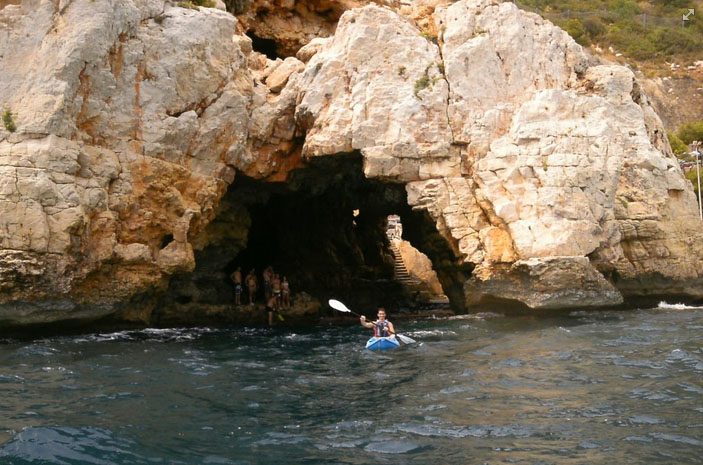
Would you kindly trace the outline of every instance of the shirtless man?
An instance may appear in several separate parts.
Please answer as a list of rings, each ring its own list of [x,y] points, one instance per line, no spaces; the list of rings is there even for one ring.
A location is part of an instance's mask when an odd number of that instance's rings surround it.
[[[242,281],[242,277],[241,268],[237,266],[237,269],[232,273],[230,277],[234,283],[235,289],[235,305],[240,307],[241,303],[241,295],[243,290]]]
[[[272,295],[272,284],[273,270],[271,266],[269,266],[262,272],[263,279],[264,291],[264,295],[265,301],[268,301]]]
[[[289,309],[291,304],[290,299],[290,290],[289,283],[286,277],[284,275],[281,285],[281,290],[282,302],[283,308]]]
[[[254,305],[255,296],[257,288],[257,281],[256,274],[253,268],[248,274],[246,280],[249,296],[249,304]]]
[[[275,300],[277,311],[281,308],[282,304],[281,295],[281,281],[280,276],[274,272],[272,280],[272,293]]]

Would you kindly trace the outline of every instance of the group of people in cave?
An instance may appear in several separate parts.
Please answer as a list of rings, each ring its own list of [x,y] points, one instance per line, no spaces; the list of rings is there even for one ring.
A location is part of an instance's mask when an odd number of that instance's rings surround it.
[[[290,284],[285,276],[282,277],[274,271],[272,266],[267,266],[262,273],[264,300],[267,308],[272,312],[278,312],[283,309],[287,309],[291,307],[290,290]],[[251,269],[247,275],[243,278],[241,267],[238,267],[230,276],[234,284],[235,290],[235,305],[238,306],[242,305],[242,295],[246,287],[248,294],[249,305],[254,305],[259,287],[257,274],[255,269]]]

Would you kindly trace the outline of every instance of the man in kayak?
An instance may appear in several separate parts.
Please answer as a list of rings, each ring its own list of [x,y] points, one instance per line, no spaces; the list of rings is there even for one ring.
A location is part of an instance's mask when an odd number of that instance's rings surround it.
[[[386,313],[384,307],[378,307],[377,319],[378,318],[375,322],[367,322],[365,316],[362,315],[360,318],[361,325],[367,328],[374,328],[374,337],[387,337],[395,335],[395,330],[393,325],[390,321],[386,320]]]

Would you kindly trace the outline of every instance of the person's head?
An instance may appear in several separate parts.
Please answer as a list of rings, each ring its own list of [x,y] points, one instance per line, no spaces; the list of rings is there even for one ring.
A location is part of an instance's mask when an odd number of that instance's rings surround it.
[[[379,306],[377,314],[378,319],[383,320],[386,318],[386,313],[384,308]]]

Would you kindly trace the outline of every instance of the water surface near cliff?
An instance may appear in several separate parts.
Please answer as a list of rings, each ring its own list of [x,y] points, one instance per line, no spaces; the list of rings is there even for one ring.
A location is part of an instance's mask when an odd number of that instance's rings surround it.
[[[381,355],[362,349],[367,335],[361,327],[319,328],[303,332],[233,329],[150,330],[23,341],[1,340],[0,349],[0,463],[5,464],[419,464],[515,463],[522,464],[700,463],[703,447],[703,308],[666,307],[625,312],[592,312],[545,318],[511,317],[487,314],[432,320],[396,322],[420,343]]]

